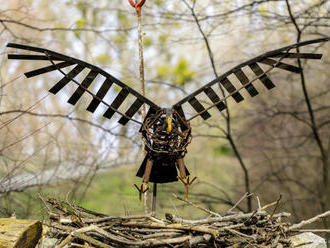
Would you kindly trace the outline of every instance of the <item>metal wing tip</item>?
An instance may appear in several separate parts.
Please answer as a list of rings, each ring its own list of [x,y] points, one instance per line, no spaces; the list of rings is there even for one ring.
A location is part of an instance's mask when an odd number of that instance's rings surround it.
[[[12,46],[16,44],[14,43],[7,43],[6,47],[14,47]]]

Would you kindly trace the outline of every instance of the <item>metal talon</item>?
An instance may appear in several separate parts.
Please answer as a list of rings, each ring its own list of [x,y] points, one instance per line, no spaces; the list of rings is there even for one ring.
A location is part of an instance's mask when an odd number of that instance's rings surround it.
[[[178,175],[178,179],[184,184],[186,189],[186,193],[185,198],[188,199],[189,192],[189,188],[197,178],[198,177],[194,177],[190,182],[190,180],[189,176],[188,176],[184,178],[183,178],[179,176]]]
[[[142,198],[142,194],[143,194],[149,190],[149,186],[148,183],[143,182],[139,188],[135,183],[134,185],[139,192],[139,199],[141,202]]]

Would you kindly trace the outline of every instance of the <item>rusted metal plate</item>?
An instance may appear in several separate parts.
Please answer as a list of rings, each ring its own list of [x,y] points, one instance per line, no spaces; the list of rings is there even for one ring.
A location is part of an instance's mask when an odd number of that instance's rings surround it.
[[[118,109],[122,103],[123,103],[127,96],[128,96],[129,92],[126,88],[122,88],[121,90],[116,97],[110,106],[104,114],[103,116],[109,119],[112,117],[115,112],[113,109],[118,110]]]
[[[60,69],[73,65],[75,63],[66,61],[65,62],[57,63],[59,64],[52,65],[38,69],[24,73],[27,78],[33,77],[41,74],[50,72],[55,70]]]
[[[236,92],[236,88],[234,86],[226,76],[225,78],[220,81],[220,82],[223,86],[228,92],[228,93],[232,94],[232,96],[237,103],[238,103],[244,100],[243,96],[238,92]],[[235,92],[234,94],[233,92],[234,92]]]
[[[220,100],[219,96],[217,95],[211,87],[206,87],[204,90],[205,93],[214,104],[216,104],[216,106],[220,112],[225,109],[226,109],[226,105],[221,101]]]
[[[239,69],[234,72],[235,75],[248,92],[250,95],[250,96],[254,97],[254,96],[258,95],[258,92],[252,84],[253,83],[248,83],[250,82],[248,78],[241,69]]]
[[[75,105],[80,98],[83,94],[88,88],[91,84],[98,74],[98,72],[91,70],[80,85],[79,86],[73,94],[68,101],[69,104]]]
[[[264,59],[259,62],[262,63],[272,66],[274,66],[281,69],[296,73],[300,73],[301,71],[301,69],[300,68],[293,65],[288,64],[281,62],[279,62],[275,60],[268,58]]]
[[[292,58],[309,59],[320,59],[322,58],[322,54],[306,53],[288,53],[282,52],[272,56],[270,57],[277,57]]]
[[[111,80],[108,78],[107,77],[98,91],[95,98],[94,96],[93,99],[87,108],[87,111],[94,113],[96,109],[99,105],[112,85],[113,84]]]
[[[259,77],[259,79],[264,85],[267,89],[271,89],[275,87],[275,86],[268,76],[266,75],[260,66],[256,63],[253,63],[249,65],[249,66],[254,73]]]
[[[205,120],[211,117],[211,116],[205,109],[201,103],[194,97],[192,98],[188,101],[191,106],[199,113],[204,120]]]
[[[54,94],[58,93],[58,91],[59,91],[65,86],[77,75],[84,69],[84,66],[80,65],[76,65],[72,70],[50,89],[49,92],[53,93]]]

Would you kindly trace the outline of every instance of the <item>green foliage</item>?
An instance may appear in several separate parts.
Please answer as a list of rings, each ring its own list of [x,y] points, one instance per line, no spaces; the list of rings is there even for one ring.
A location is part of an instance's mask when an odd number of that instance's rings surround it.
[[[144,37],[143,42],[144,47],[147,48],[151,46],[152,44],[152,39],[149,37]]]
[[[82,1],[78,1],[76,5],[77,9],[80,11],[82,12],[80,13],[86,13],[86,11],[88,7],[86,3],[87,2]]]
[[[109,54],[101,54],[96,57],[96,61],[101,64],[109,64],[111,60],[111,58]]]
[[[161,6],[162,5],[164,1],[162,0],[154,0],[154,1],[157,6]]]
[[[233,156],[232,150],[226,145],[222,144],[223,145],[216,146],[213,150],[213,154],[216,156]]]
[[[195,73],[189,69],[189,66],[187,60],[181,57],[174,69],[173,72],[176,77],[175,83],[181,85],[183,85],[187,83],[192,80]]]
[[[130,19],[126,16],[127,15],[121,12],[117,12],[117,16],[118,20],[121,25],[121,26],[125,27],[129,27],[131,24],[131,23]]]
[[[189,69],[189,65],[186,59],[184,58],[180,58],[178,62],[172,68],[168,65],[159,65],[157,68],[157,77],[161,79],[165,79],[166,78],[168,79],[172,77],[174,83],[181,85],[183,85],[190,82],[193,78],[195,74],[195,72]]]
[[[126,41],[126,37],[122,35],[117,35],[119,36],[116,36],[112,39],[114,43],[119,44],[121,44],[125,42]]]
[[[81,18],[77,20],[76,23],[76,27],[79,28],[83,28],[85,25],[85,19],[83,18]]]
[[[75,24],[78,29],[80,29],[84,27],[85,27],[85,19],[83,18],[78,19],[75,23]],[[74,32],[74,33],[77,38],[80,38],[81,32],[77,30]]]
[[[168,35],[162,34],[158,37],[158,39],[160,44],[165,44],[168,38]]]
[[[171,68],[167,65],[160,65],[159,67],[158,65],[157,72],[157,76],[162,79],[167,77],[169,76],[171,72]]]
[[[115,85],[112,86],[112,88],[115,92],[119,92],[121,89],[121,87],[115,84]]]

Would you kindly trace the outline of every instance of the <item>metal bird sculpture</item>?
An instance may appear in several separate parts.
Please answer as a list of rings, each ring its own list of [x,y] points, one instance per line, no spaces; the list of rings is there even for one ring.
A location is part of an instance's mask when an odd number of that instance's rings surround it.
[[[180,180],[185,185],[187,194],[190,186],[196,178],[189,180],[189,172],[184,163],[184,158],[187,152],[187,147],[192,140],[190,121],[199,116],[205,120],[211,117],[209,110],[215,106],[220,112],[227,108],[225,99],[232,98],[238,103],[244,100],[241,91],[245,89],[252,98],[259,94],[253,84],[259,81],[269,90],[275,86],[269,75],[273,70],[277,69],[295,73],[300,73],[302,69],[292,64],[288,64],[285,60],[302,59],[321,59],[322,54],[296,52],[297,48],[317,43],[321,43],[330,40],[326,38],[321,38],[298,43],[268,52],[240,64],[190,94],[169,108],[162,108],[107,72],[98,67],[83,61],[46,49],[13,43],[9,43],[7,47],[30,52],[29,54],[8,54],[8,59],[23,60],[43,60],[49,62],[48,66],[24,73],[29,78],[53,71],[57,71],[62,74],[62,78],[48,91],[55,95],[68,84],[73,83],[78,87],[67,102],[75,106],[84,93],[93,97],[86,110],[94,113],[101,103],[108,109],[102,115],[110,120],[116,113],[120,115],[119,124],[126,125],[130,120],[141,125],[140,130],[145,147],[146,155],[136,175],[142,178],[142,185],[136,188],[142,193],[149,189],[148,182],[167,183]],[[111,91],[112,87],[121,88],[111,103],[106,102],[105,97],[108,91]],[[146,105],[148,109],[146,116],[142,122],[135,118],[142,105]],[[97,76],[102,76],[104,81],[95,93],[91,87]],[[133,96],[135,100],[123,112],[120,108],[129,96]],[[190,105],[195,112],[191,117],[187,117],[183,106]],[[211,104],[207,106],[197,99],[203,96],[210,100]],[[236,88],[228,76],[236,78],[240,86]],[[83,80],[79,81],[75,77],[85,71],[86,75]],[[243,69],[252,71],[253,78],[249,78]],[[225,97],[220,92],[220,87],[225,91]],[[68,72],[63,71],[68,67]]]

